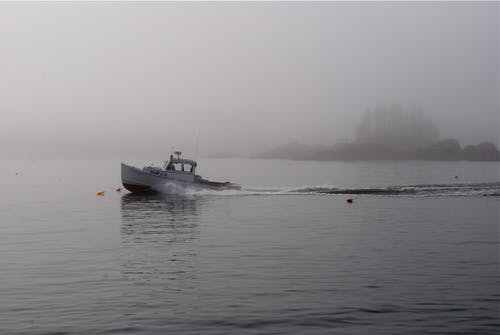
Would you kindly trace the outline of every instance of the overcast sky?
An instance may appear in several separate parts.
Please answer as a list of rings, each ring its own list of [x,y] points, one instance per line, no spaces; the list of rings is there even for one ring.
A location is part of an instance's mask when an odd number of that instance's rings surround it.
[[[439,126],[441,137],[457,137],[463,145],[487,141],[498,143],[499,123],[499,3],[406,3],[402,2],[378,3],[343,2],[339,3],[121,3],[0,3],[0,155],[126,155],[170,153],[172,146],[193,154],[198,132],[200,154],[228,151],[250,154],[292,141],[329,145],[339,141],[353,139],[355,126],[367,108],[394,103],[409,107],[417,105]]]

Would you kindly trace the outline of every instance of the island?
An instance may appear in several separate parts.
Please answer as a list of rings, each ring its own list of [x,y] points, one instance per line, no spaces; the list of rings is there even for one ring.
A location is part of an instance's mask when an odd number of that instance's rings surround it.
[[[368,110],[357,126],[355,140],[351,142],[339,143],[330,146],[320,145],[309,145],[297,142],[292,142],[252,156],[254,158],[268,159],[311,160],[323,161],[330,160],[435,160],[456,161],[460,160],[473,161],[500,161],[500,153],[493,142],[484,142],[474,145],[461,146],[458,140],[453,138],[440,139],[437,127],[430,119],[425,116],[421,109],[414,109],[408,112],[399,105],[394,105],[377,108],[373,111]]]

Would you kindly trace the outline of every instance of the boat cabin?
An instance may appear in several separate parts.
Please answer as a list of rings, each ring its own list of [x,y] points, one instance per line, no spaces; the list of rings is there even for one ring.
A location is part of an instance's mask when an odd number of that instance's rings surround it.
[[[165,162],[164,169],[165,171],[172,172],[182,172],[186,173],[195,174],[195,169],[196,171],[197,164],[194,160],[184,159],[179,156],[183,153],[179,152],[181,151],[176,151],[175,154],[177,157],[172,156],[171,154],[169,160]]]

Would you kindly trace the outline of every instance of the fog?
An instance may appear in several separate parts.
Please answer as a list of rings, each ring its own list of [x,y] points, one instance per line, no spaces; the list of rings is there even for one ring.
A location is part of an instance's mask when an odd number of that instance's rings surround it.
[[[282,3],[114,3],[0,3],[0,156],[79,156],[168,155],[173,147],[192,156],[199,138],[199,155],[230,151],[247,155],[289,142],[331,145],[356,138],[356,127],[368,109],[394,104],[419,109],[438,127],[440,138],[455,137],[463,144],[474,144],[484,141],[499,142],[499,2],[412,3],[398,2]]]

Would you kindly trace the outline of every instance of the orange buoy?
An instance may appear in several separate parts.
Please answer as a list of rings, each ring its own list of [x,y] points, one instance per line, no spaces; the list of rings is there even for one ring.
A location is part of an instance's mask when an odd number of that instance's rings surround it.
[[[100,191],[96,193],[98,196],[104,196],[105,191]]]
[[[349,203],[353,203],[353,198],[348,198],[346,201]]]

